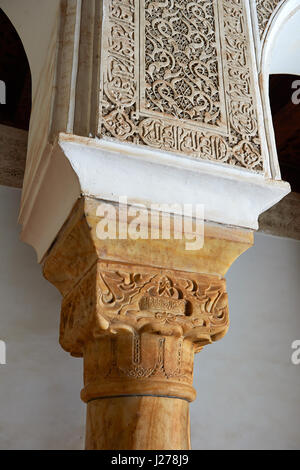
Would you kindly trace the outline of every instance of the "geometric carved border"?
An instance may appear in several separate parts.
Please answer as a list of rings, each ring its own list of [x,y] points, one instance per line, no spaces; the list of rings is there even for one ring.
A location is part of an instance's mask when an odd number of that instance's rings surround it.
[[[264,171],[258,123],[253,71],[250,53],[249,30],[244,0],[175,0],[107,0],[104,5],[102,35],[100,109],[98,137],[108,137],[171,152],[181,153],[190,157],[234,165],[258,172]]]

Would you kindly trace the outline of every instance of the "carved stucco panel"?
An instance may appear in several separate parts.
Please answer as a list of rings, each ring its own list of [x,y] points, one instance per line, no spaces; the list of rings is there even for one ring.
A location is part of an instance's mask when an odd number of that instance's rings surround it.
[[[262,38],[263,35],[269,21],[269,20],[278,4],[282,1],[280,0],[256,0],[257,5],[257,9],[258,21],[260,37]]]
[[[99,137],[108,137],[172,152],[181,153],[194,158],[210,160],[241,167],[258,172],[264,171],[255,95],[254,80],[250,51],[249,34],[245,2],[241,0],[210,1],[206,0],[163,0],[159,1],[145,0],[108,0],[104,6],[102,41],[102,50]]]
[[[179,120],[189,127],[195,128],[199,125],[215,128],[220,126],[225,132],[227,126],[225,100],[223,87],[220,39],[220,27],[218,19],[217,1],[188,2],[184,0],[163,2],[154,2],[150,0],[144,0],[143,5],[144,14],[142,18],[141,31],[141,49],[144,53],[144,59],[141,63],[141,89],[140,94],[141,110],[143,114],[147,115]]]

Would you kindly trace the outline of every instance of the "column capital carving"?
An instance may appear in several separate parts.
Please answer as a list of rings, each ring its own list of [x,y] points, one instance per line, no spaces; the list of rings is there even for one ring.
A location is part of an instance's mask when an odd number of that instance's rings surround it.
[[[228,302],[225,284],[225,280],[217,276],[203,275],[138,266],[113,263],[104,263],[99,260],[63,300],[60,335],[60,345],[74,356],[85,356],[85,388],[82,393],[82,398],[86,401],[103,396],[130,394],[153,394],[163,396],[176,396],[191,401],[196,397],[192,385],[194,351],[198,352],[206,345],[223,337],[226,333],[229,325]]]
[[[252,233],[233,229],[206,226],[204,248],[195,252],[184,251],[184,240],[97,240],[96,229],[99,219],[96,208],[99,201],[82,199],[77,204],[44,262],[44,276],[58,287],[63,295],[60,332],[60,345],[72,355],[84,358],[84,388],[81,395],[86,402],[103,397],[135,395],[149,395],[181,398],[191,401],[196,397],[192,386],[194,353],[199,352],[204,346],[222,338],[227,332],[229,325],[228,298],[224,276],[231,263],[252,244]]]
[[[167,270],[150,267],[129,265],[114,263],[106,263],[98,261],[75,287],[64,297],[62,307],[62,318],[60,334],[60,341],[65,350],[74,355],[83,355],[84,346],[87,342],[105,335],[116,335],[123,332],[130,332],[133,336],[146,332],[166,336],[174,336],[189,340],[193,343],[196,352],[201,350],[203,346],[223,337],[227,331],[229,322],[228,317],[228,302],[225,280],[220,277],[172,270]]]

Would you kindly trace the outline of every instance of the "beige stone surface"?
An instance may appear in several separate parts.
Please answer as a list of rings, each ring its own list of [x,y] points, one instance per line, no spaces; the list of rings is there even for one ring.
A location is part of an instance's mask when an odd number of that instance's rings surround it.
[[[178,399],[150,397],[124,397],[120,398],[96,400],[89,403],[87,409],[87,422],[86,445],[87,450],[126,450],[130,449],[141,450],[168,450],[172,449],[185,450],[190,450],[190,429],[189,406],[188,402]]]
[[[203,273],[224,277],[231,264],[245,251],[252,245],[254,240],[252,231],[231,227],[225,227],[215,224],[205,224],[204,231],[204,247],[198,251],[187,251],[185,243],[187,241],[183,233],[182,239],[161,240],[142,239],[134,240],[128,238],[124,240],[99,240],[96,233],[97,225],[102,219],[95,214],[101,201],[90,198],[81,198],[75,206],[67,222],[58,235],[51,249],[50,256],[45,257],[44,269],[47,277],[64,294],[69,291],[74,283],[79,281],[84,273],[90,269],[97,259],[126,263],[130,263],[170,269],[179,269],[190,272]],[[73,256],[77,256],[77,263],[72,263]],[[60,273],[57,269],[58,264],[61,268]]]

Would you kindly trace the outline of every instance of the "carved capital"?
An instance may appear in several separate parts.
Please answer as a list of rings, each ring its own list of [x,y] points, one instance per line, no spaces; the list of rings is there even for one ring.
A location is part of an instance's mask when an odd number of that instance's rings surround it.
[[[191,401],[196,397],[192,385],[194,352],[200,351],[203,346],[223,337],[227,331],[229,325],[227,293],[224,280],[217,276],[201,275],[177,271],[98,261],[63,300],[60,336],[60,342],[63,348],[75,356],[83,356],[85,360],[85,388],[81,394],[84,401],[103,396],[137,394],[181,397]]]
[[[96,234],[96,228],[100,219],[97,215],[97,201],[83,198],[76,206],[44,262],[44,276],[58,287],[63,295],[60,334],[60,345],[73,356],[84,357],[84,387],[82,398],[86,403],[96,398],[129,395],[150,395],[183,398],[191,402],[196,396],[192,386],[194,354],[201,350],[204,346],[221,338],[226,334],[229,325],[228,302],[224,274],[233,261],[252,244],[252,233],[206,225],[204,247],[196,252],[185,251],[184,240],[98,240]]]
[[[181,240],[177,232],[169,239],[98,239],[97,226],[101,219],[98,209],[100,201],[89,198],[80,198],[44,261],[44,274],[63,294],[60,331],[60,345],[72,355],[84,358],[84,387],[81,393],[82,400],[87,403],[86,449],[190,449],[189,411],[188,403],[195,399],[196,393],[193,387],[193,372],[194,354],[225,335],[229,326],[228,299],[224,275],[237,257],[253,244],[253,232],[234,228],[205,224],[203,248],[196,251],[186,251],[184,233]],[[111,204],[117,210],[116,219],[120,220],[121,213]]]

